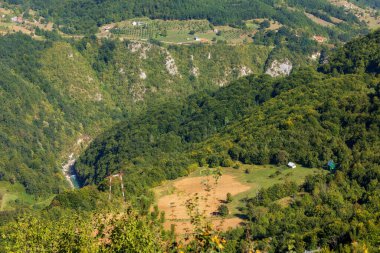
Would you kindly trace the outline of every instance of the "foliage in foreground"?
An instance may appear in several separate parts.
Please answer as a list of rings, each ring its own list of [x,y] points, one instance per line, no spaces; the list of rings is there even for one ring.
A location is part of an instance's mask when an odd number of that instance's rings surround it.
[[[128,209],[125,213],[105,214],[93,214],[90,218],[85,218],[81,215],[63,216],[56,220],[50,219],[46,219],[40,216],[25,216],[7,225],[4,229],[2,236],[3,243],[0,244],[0,248],[8,252],[161,252],[164,247],[160,227],[145,217],[136,214]]]

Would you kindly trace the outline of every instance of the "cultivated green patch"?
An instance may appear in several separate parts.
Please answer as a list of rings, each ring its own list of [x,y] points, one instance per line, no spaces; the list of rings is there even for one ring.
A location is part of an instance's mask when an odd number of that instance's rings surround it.
[[[9,211],[18,209],[24,207],[34,206],[34,207],[39,209],[45,207],[49,205],[52,197],[40,199],[37,199],[33,196],[25,192],[25,188],[19,183],[12,184],[4,181],[0,181],[0,211]]]
[[[98,36],[102,37],[111,35],[113,37],[135,40],[143,40],[154,39],[166,43],[177,43],[181,44],[198,43],[200,42],[207,43],[219,41],[223,41],[234,44],[253,40],[248,37],[253,35],[259,28],[258,22],[253,24],[252,21],[248,21],[244,28],[236,28],[229,26],[215,26],[207,20],[171,20],[167,21],[161,20],[154,20],[146,18],[141,18],[139,19],[133,19],[105,25],[101,27]]]
[[[250,186],[250,190],[239,194],[234,197],[232,202],[228,204],[229,209],[231,214],[234,215],[242,212],[238,209],[244,206],[243,200],[247,198],[252,198],[256,196],[260,189],[264,188],[268,188],[276,184],[280,184],[286,181],[290,182],[294,182],[299,185],[303,183],[307,175],[325,174],[326,172],[321,169],[313,168],[307,168],[299,165],[294,169],[289,168],[285,166],[265,165],[241,165],[238,169],[230,168],[223,168],[222,173],[232,175],[238,179],[242,183]]]
[[[231,175],[241,183],[249,187],[249,190],[243,192],[233,196],[231,203],[226,203],[230,211],[229,217],[232,217],[236,215],[242,214],[241,208],[245,205],[244,200],[250,198],[255,198],[260,189],[265,189],[277,184],[281,184],[285,182],[293,182],[299,185],[303,183],[306,177],[310,175],[326,174],[328,171],[316,168],[308,168],[298,165],[295,169],[289,168],[286,166],[264,165],[245,165],[243,164],[234,168],[220,168],[222,175]],[[178,178],[178,179],[163,182],[160,186],[155,188],[156,198],[158,199],[164,196],[174,194],[178,192],[174,185],[178,182],[187,178],[203,177],[207,175],[212,175],[215,169],[199,168],[187,176]],[[194,180],[194,188],[201,188],[198,181]],[[214,183],[213,179],[210,176],[210,183]],[[227,195],[228,191],[223,194]]]

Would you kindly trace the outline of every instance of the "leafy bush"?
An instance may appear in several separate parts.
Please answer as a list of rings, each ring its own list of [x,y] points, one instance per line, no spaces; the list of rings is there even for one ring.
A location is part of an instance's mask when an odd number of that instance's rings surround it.
[[[222,204],[222,206],[221,204],[218,208],[218,211],[219,215],[224,217],[228,215],[229,214],[229,210],[227,206],[227,205]]]

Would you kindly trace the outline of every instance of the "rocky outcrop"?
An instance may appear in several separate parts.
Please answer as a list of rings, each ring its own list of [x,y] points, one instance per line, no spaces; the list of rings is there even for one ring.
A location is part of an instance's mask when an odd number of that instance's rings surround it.
[[[317,52],[313,53],[310,57],[310,59],[316,61],[320,59],[321,55],[321,53],[320,52]]]
[[[147,78],[147,74],[142,70],[140,68],[140,71],[139,78],[143,80],[145,80]]]
[[[147,91],[146,87],[141,83],[136,83],[131,86],[130,91],[131,94],[133,99],[133,102],[143,101],[144,99],[144,97]]]
[[[151,50],[152,46],[151,44],[140,43],[138,42],[133,42],[128,45],[128,49],[133,53],[137,53],[138,52],[140,53],[139,58],[142,59],[147,59],[147,53]]]
[[[191,70],[191,74],[195,77],[198,77],[200,73],[198,72],[200,72],[199,68],[198,68],[194,66],[193,66]]]
[[[293,67],[292,63],[287,59],[283,59],[285,60],[275,60],[271,63],[269,67],[266,71],[265,73],[273,77],[283,76],[287,76],[290,74]]]
[[[169,74],[173,76],[179,75],[178,69],[175,63],[175,61],[174,59],[168,51],[167,54],[166,59],[165,66]]]
[[[249,68],[246,66],[241,66],[239,70],[238,76],[239,78],[242,77],[247,76],[253,73],[253,71]]]

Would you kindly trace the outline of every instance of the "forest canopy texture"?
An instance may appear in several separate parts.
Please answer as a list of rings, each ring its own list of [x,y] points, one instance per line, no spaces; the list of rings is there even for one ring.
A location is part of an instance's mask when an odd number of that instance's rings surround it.
[[[0,212],[1,232],[0,251],[23,252],[30,248],[34,249],[77,252],[90,249],[94,252],[117,252],[124,248],[139,252],[144,249],[151,252],[168,251],[174,247],[160,225],[159,215],[149,210],[153,199],[151,188],[164,181],[187,175],[196,167],[230,167],[237,164],[285,164],[290,160],[307,167],[326,168],[328,161],[333,160],[337,165],[335,170],[320,176],[308,177],[302,186],[287,181],[261,190],[255,198],[244,200],[243,212],[247,225],[224,233],[225,252],[243,252],[250,244],[255,249],[273,252],[295,251],[300,252],[318,248],[346,252],[354,250],[373,252],[379,248],[380,223],[380,30],[354,40],[332,52],[318,68],[306,67],[297,69],[288,77],[273,78],[264,74],[257,74],[242,78],[219,90],[197,92],[183,100],[158,100],[148,105],[146,111],[123,118],[120,108],[128,108],[127,104],[117,108],[111,98],[104,104],[66,98],[55,83],[61,72],[37,72],[35,66],[41,63],[38,52],[56,47],[65,48],[62,44],[42,43],[27,39],[19,40],[19,34],[0,40],[10,50],[2,51],[0,65],[4,78],[1,82],[1,99],[7,102],[2,118],[1,140],[12,153],[1,151],[1,163],[14,165],[15,171],[10,171],[8,166],[0,173],[0,178],[11,181],[17,178],[32,193],[42,196],[44,187],[57,194],[47,209],[41,212]],[[78,160],[75,167],[82,189],[62,193],[63,178],[53,182],[52,177],[59,178],[59,169],[36,172],[45,169],[40,164],[55,166],[53,149],[61,145],[53,141],[43,145],[39,141],[49,135],[57,135],[61,141],[84,128],[92,129],[91,117],[103,118],[102,128],[110,122],[119,122],[96,138]],[[107,176],[123,171],[127,202],[131,204],[119,218],[106,216],[121,203],[116,200],[107,202]],[[146,12],[156,15],[182,15],[177,13],[164,14],[175,1],[171,1],[156,7],[147,4]],[[93,73],[94,67],[113,58],[99,57],[89,66],[79,53],[77,59],[84,60],[80,70]],[[84,115],[88,108],[95,109],[83,126],[77,125],[81,116],[74,113],[78,109]],[[106,47],[95,47],[99,54],[112,55],[109,51],[115,50],[114,45],[106,43]],[[16,121],[14,115],[26,113],[19,108],[27,108],[34,117],[25,116],[23,121]],[[276,201],[288,196],[291,200],[289,206],[281,207]],[[21,43],[24,51],[12,50],[11,43]],[[16,125],[20,131],[12,136],[6,134]],[[38,153],[22,150],[31,145]],[[56,4],[71,4],[75,7],[74,2],[62,1]],[[38,7],[46,2],[30,1]],[[17,61],[29,56],[25,65]],[[32,102],[37,99],[42,101],[38,107]],[[26,136],[23,146],[17,139]],[[27,134],[28,125],[35,134]],[[43,93],[56,94],[43,98]],[[37,184],[41,178],[45,187]],[[119,1],[115,1],[114,8],[118,8]],[[78,81],[82,77],[77,69]],[[250,6],[250,1],[240,3]],[[36,54],[25,54],[34,50]],[[16,102],[10,103],[9,96]],[[44,8],[49,8],[50,0]],[[50,60],[48,53],[44,59]],[[150,8],[157,9],[155,14]],[[60,65],[53,65],[59,70]]]

